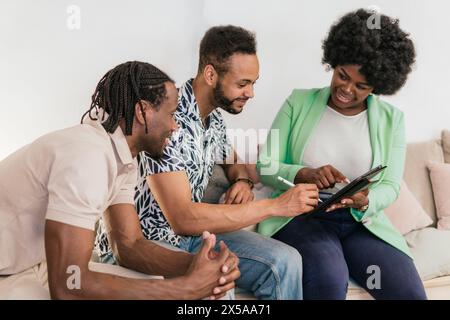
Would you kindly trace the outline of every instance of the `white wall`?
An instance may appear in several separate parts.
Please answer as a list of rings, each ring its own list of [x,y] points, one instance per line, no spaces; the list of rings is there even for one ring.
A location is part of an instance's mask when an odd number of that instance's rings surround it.
[[[450,3],[445,0],[420,1],[392,0],[365,1],[347,0],[336,1],[326,0],[305,1],[293,0],[266,1],[260,0],[131,0],[127,1],[49,0],[1,0],[0,8],[0,159],[44,133],[76,124],[90,103],[90,97],[99,79],[111,67],[128,60],[144,60],[161,67],[180,84],[196,72],[199,42],[207,27],[219,24],[237,24],[256,32],[261,65],[260,78],[256,87],[256,96],[241,115],[225,117],[230,128],[268,128],[279,107],[293,88],[308,88],[328,85],[331,74],[325,72],[320,62],[322,56],[321,43],[332,23],[341,15],[356,8],[377,5],[386,14],[400,18],[401,26],[412,34],[418,51],[417,65],[406,86],[396,95],[385,99],[405,111],[408,142],[436,138],[442,128],[450,128],[450,107],[446,98],[450,90],[448,53],[450,49],[450,20],[447,16],[450,8]],[[69,30],[66,24],[69,14],[65,12],[69,5],[77,5],[81,10],[81,30]]]
[[[239,116],[227,116],[228,127],[261,128],[269,128],[277,111],[293,88],[309,88],[326,86],[330,83],[331,73],[326,73],[321,63],[322,53],[321,42],[325,37],[332,23],[344,14],[359,7],[378,6],[383,13],[400,19],[401,27],[411,33],[417,49],[417,64],[405,87],[394,96],[384,98],[405,112],[408,142],[437,138],[444,127],[450,129],[450,106],[447,96],[450,91],[450,61],[448,57],[450,50],[450,21],[449,16],[450,2],[443,0],[422,1],[400,0],[385,0],[369,1],[347,0],[336,1],[326,0],[303,1],[289,0],[279,1],[243,0],[209,0],[205,10],[206,26],[228,23],[241,25],[257,32],[258,47],[261,64],[260,79],[256,87],[256,96],[247,106],[246,110]]]
[[[183,0],[121,1],[93,0],[0,0],[0,159],[44,133],[79,123],[81,116],[90,104],[90,98],[98,81],[110,69],[120,63],[130,60],[141,60],[151,62],[165,71],[179,83],[192,74],[197,69],[193,62],[197,45],[195,40],[202,23],[201,16],[203,1]],[[77,30],[69,30],[66,23],[69,15],[65,10],[71,5],[77,5],[81,10],[81,28]]]

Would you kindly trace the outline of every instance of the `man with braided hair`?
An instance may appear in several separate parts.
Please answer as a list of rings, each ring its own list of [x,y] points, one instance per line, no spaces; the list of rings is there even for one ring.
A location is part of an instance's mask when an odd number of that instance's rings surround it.
[[[220,298],[234,286],[234,280],[239,277],[237,257],[221,242],[219,252],[214,251],[216,236],[204,231],[202,247],[196,255],[170,250],[143,238],[133,199],[137,174],[136,155],[143,150],[158,158],[169,138],[177,128],[173,115],[177,106],[177,92],[172,79],[151,64],[133,61],[118,65],[101,79],[92,97],[91,107],[84,115],[80,125],[47,134],[19,150],[0,162],[0,299],[56,298],[61,299],[183,299]],[[97,220],[103,213],[110,221],[121,220],[123,224],[114,228],[108,228],[108,232],[123,240],[119,245],[112,241],[113,246],[137,247],[142,255],[150,257],[145,265],[129,265],[144,274],[155,274],[171,277],[166,280],[156,279],[119,267],[106,268],[98,264],[88,267],[94,242],[94,228]],[[126,261],[137,261],[139,257],[129,256]],[[129,277],[116,276],[119,272]]]

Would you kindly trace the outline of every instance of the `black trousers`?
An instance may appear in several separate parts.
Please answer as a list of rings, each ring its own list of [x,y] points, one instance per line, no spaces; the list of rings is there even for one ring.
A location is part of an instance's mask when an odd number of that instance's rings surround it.
[[[272,237],[296,248],[302,256],[303,264],[303,285],[304,299],[345,299],[347,291],[349,277],[365,289],[376,299],[426,299],[425,290],[412,259],[407,255],[374,235],[352,217],[349,210],[345,208],[328,213],[323,212],[307,217],[297,216]]]

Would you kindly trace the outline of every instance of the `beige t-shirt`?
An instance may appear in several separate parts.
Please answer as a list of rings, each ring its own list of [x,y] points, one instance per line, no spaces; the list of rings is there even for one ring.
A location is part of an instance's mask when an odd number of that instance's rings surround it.
[[[120,203],[134,204],[133,198],[137,175],[137,162],[132,156],[124,135],[120,127],[112,134],[108,134],[98,121],[88,120],[83,124],[44,135],[32,143],[23,147],[0,162],[0,275],[14,274],[27,269],[45,259],[44,240],[45,219],[52,220],[94,231],[95,223],[108,206]]]

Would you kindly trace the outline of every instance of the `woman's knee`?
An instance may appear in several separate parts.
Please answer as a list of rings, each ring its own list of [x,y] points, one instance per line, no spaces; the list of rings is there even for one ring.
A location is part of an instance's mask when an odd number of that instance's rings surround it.
[[[347,288],[349,279],[349,273],[345,263],[331,263],[325,261],[321,262],[318,262],[314,264],[309,264],[304,266],[303,275],[303,280],[304,286],[309,285],[315,286],[326,287]]]
[[[331,300],[341,300],[345,299],[348,287],[349,276],[348,271],[345,265],[334,264],[330,264],[326,263],[320,263],[315,266],[305,267],[304,272],[303,286],[304,298],[308,300],[324,299]]]

